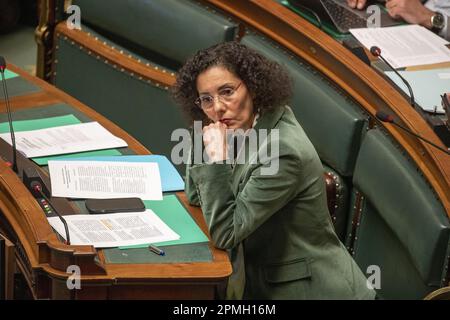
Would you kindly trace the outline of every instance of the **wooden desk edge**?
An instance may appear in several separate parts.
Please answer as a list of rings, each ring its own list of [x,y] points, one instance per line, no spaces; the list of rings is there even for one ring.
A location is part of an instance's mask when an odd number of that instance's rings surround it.
[[[141,279],[148,277],[155,277],[160,280],[186,279],[197,279],[203,278],[213,280],[224,279],[230,275],[232,271],[226,252],[214,247],[209,243],[213,259],[210,263],[177,263],[168,265],[164,264],[144,264],[140,265],[132,264],[121,265],[109,264],[100,261],[100,269],[104,268],[105,274],[99,274],[91,275],[92,279],[107,279],[112,276],[113,270],[121,271],[115,274],[113,279],[124,278],[134,279],[134,274],[140,274]],[[139,154],[151,154],[148,150],[122,129],[113,123],[85,105],[42,80],[29,75],[13,65],[9,65],[9,69],[42,88],[42,92],[30,94],[34,102],[41,97],[47,102],[56,103],[66,103],[81,111],[89,117],[105,126],[111,132],[127,141],[129,147]],[[51,230],[53,236],[49,239],[36,239],[35,244],[23,244],[25,251],[31,256],[30,263],[33,267],[44,271],[50,276],[67,278],[71,275],[66,273],[65,264],[60,266],[56,269],[48,263],[47,258],[43,259],[37,256],[42,253],[42,247],[47,246],[59,254],[69,254],[73,257],[72,261],[95,256],[100,252],[89,246],[68,246],[58,241]],[[195,216],[194,211],[200,209],[189,206],[182,191],[180,198],[202,230],[207,234],[206,223],[198,223],[204,219],[200,215]],[[19,101],[22,109],[36,107],[32,104],[27,106],[26,95],[11,99],[13,107],[15,101]],[[41,216],[45,218],[33,197],[29,194],[30,201],[35,203],[33,211],[38,210]],[[130,267],[130,275],[124,275],[123,266]],[[183,267],[192,266],[192,270],[183,273]],[[15,182],[20,186],[21,182],[16,175]],[[175,275],[169,273],[173,271],[178,273]],[[24,241],[23,234],[19,236]],[[91,279],[87,275],[85,279]],[[23,199],[23,195],[18,199]],[[46,254],[51,256],[51,252]]]

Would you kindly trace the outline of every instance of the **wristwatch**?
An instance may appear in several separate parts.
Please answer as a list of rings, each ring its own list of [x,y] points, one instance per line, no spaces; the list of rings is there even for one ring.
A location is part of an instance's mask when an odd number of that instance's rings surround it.
[[[445,18],[443,14],[439,12],[435,12],[434,15],[432,15],[431,19],[432,31],[438,33],[444,28],[445,24]]]

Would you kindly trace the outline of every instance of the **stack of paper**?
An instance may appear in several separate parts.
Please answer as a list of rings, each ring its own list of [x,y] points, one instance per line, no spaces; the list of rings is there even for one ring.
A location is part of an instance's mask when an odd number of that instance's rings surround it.
[[[126,162],[138,162],[157,163],[159,168],[161,184],[162,184],[162,191],[164,192],[179,191],[184,190],[185,186],[183,178],[180,175],[174,165],[170,162],[168,158],[162,155],[131,155],[111,156],[107,155],[103,156],[99,155],[100,156],[87,157],[83,157],[83,159],[72,157],[72,161],[80,160],[91,161],[103,161]]]
[[[98,150],[121,147],[126,147],[127,143],[123,140],[113,135],[97,122],[83,123],[49,128],[37,130],[16,132],[15,135],[17,149],[28,158],[70,153],[94,150]],[[11,137],[9,133],[3,133],[0,137],[11,144]]]
[[[128,245],[137,245],[147,243],[153,243],[180,239],[179,235],[170,228],[151,210],[144,211],[146,212],[105,214],[101,215],[71,215],[65,216],[69,231],[69,235],[72,245],[92,245],[97,248],[114,247]],[[47,218],[51,226],[64,238],[66,237],[64,226],[59,217]]]
[[[177,240],[167,241],[157,243],[158,246],[165,246],[196,243],[209,242],[208,238],[199,227],[178,199],[176,195],[165,195],[163,201],[144,201],[146,208],[150,209],[157,215],[173,230],[180,235],[180,239]],[[125,246],[119,249],[140,248],[145,248],[144,243],[143,245]]]
[[[145,200],[162,200],[162,191],[158,163],[138,162],[96,161],[79,160],[75,161],[52,160],[48,162],[51,182],[52,196],[60,197],[77,198],[109,199],[114,198],[127,198],[136,197]]]
[[[450,61],[450,50],[445,46],[448,42],[422,26],[414,25],[379,28],[374,28],[352,29],[350,31],[360,43],[370,50],[372,46],[380,47],[382,56],[396,69],[404,67],[422,65],[441,63]]]

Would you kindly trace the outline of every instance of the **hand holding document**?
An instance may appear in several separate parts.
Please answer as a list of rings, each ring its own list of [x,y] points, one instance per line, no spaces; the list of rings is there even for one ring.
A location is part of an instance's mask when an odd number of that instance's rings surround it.
[[[110,198],[129,198],[136,197],[145,200],[162,200],[162,192],[160,175],[157,163],[141,162],[91,161],[74,160],[72,161],[56,161],[48,161],[51,182],[52,196],[57,197],[82,198],[107,199]]]
[[[67,222],[72,245],[92,245],[97,248],[115,247],[120,246],[136,245],[148,243],[154,243],[179,239],[180,237],[171,229],[151,210],[146,210],[145,212],[129,213],[121,213],[97,215],[68,215],[64,217]],[[50,217],[48,220],[51,226],[63,237],[65,237],[64,226],[58,217]]]
[[[71,153],[86,151],[97,150],[121,147],[126,147],[127,143],[123,140],[113,135],[97,122],[84,123],[62,126],[36,130],[16,132],[15,137],[18,150],[28,158]],[[9,133],[0,134],[0,138],[11,144],[11,138]]]
[[[448,42],[422,26],[414,25],[379,28],[374,28],[352,29],[350,31],[357,40],[369,50],[373,45],[381,48],[384,58],[395,68],[432,64],[450,61],[450,50],[445,46]]]

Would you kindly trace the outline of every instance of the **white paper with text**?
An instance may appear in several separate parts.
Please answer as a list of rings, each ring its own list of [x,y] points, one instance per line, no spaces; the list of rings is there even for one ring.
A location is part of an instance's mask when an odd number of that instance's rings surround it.
[[[432,64],[446,62],[450,62],[450,50],[445,46],[448,42],[422,26],[414,25],[401,26],[380,28],[373,28],[351,29],[350,31],[357,40],[369,50],[373,46],[380,47],[382,56],[395,68]]]
[[[158,163],[140,162],[95,161],[82,161],[74,160],[64,161],[57,160],[48,162],[51,184],[52,196],[56,197],[77,198],[109,199],[114,198],[127,198],[136,197],[145,200],[162,200],[162,189]]]
[[[165,241],[177,240],[181,237],[169,227],[151,210],[147,209],[146,211],[133,213],[129,212],[125,213],[104,214],[98,215],[70,215],[64,216],[69,228],[69,234],[72,245],[92,245],[97,248],[102,248],[155,243]],[[51,217],[47,219],[51,225],[65,240],[66,236],[64,226],[58,217]]]
[[[90,122],[78,124],[68,125],[36,130],[15,132],[16,148],[28,158],[64,154],[87,151],[108,149],[113,148],[126,147],[127,143],[123,140],[115,136],[103,127],[97,122]],[[10,133],[3,133],[0,137],[11,145],[11,138]]]

